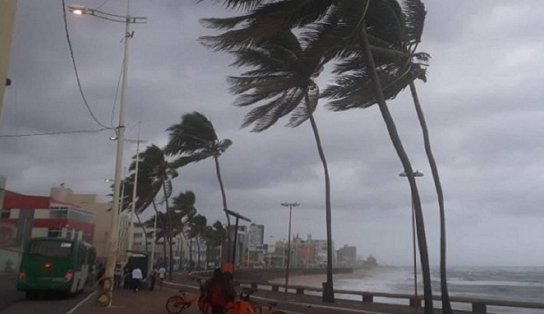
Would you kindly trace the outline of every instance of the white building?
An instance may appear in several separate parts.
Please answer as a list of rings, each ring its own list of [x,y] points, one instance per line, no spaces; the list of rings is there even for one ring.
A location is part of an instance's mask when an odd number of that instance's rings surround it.
[[[250,251],[261,250],[262,250],[264,238],[264,225],[258,225],[253,223],[249,225],[248,234],[248,247]]]

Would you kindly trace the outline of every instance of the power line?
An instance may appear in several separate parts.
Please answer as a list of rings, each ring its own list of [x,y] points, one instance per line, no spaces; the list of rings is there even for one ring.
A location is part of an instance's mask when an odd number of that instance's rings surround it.
[[[16,134],[8,134],[0,135],[0,138],[14,138],[27,137],[38,136],[55,135],[76,134],[81,134],[98,133],[107,130],[111,130],[111,128],[100,128],[102,129],[86,130],[82,130],[60,131],[55,131],[38,133]]]
[[[112,127],[109,127],[103,124],[97,119],[95,115],[92,111],[83,92],[79,76],[75,59],[71,42],[68,29],[68,25],[66,15],[66,9],[65,0],[62,0],[62,6],[65,31],[67,41],[72,62],[74,70],[79,91],[85,105],[93,120],[100,126],[107,129],[112,129]]]
[[[101,8],[103,6],[108,2],[109,2],[109,0],[105,0],[104,2],[97,7],[93,9],[97,10]]]
[[[118,98],[120,84],[123,73],[122,69],[125,61],[124,59],[123,61],[118,79],[116,87],[114,100],[112,108],[110,120],[110,124],[112,127],[113,128],[115,110],[117,102],[117,96]]]

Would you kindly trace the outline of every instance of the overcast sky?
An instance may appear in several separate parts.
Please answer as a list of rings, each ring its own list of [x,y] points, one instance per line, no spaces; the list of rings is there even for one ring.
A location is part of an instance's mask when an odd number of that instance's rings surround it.
[[[428,12],[421,50],[431,54],[427,83],[417,83],[443,185],[447,223],[449,265],[544,265],[544,162],[543,123],[544,42],[542,38],[544,1],[461,0],[449,1],[425,1]],[[126,137],[136,139],[138,122],[141,121],[141,138],[162,147],[167,141],[166,127],[179,122],[182,114],[199,110],[212,121],[220,138],[230,138],[234,143],[220,159],[229,207],[265,226],[265,242],[287,239],[288,209],[279,205],[285,201],[301,203],[293,212],[293,234],[325,239],[324,181],[322,168],[309,122],[295,128],[284,127],[283,120],[262,134],[239,128],[247,110],[232,105],[234,97],[227,92],[226,75],[240,73],[227,65],[233,60],[225,54],[211,52],[197,42],[198,36],[214,34],[200,25],[199,18],[222,16],[227,12],[213,1],[197,4],[189,0],[132,0],[132,15],[148,17],[148,24],[132,26],[136,34],[130,41]],[[407,180],[398,176],[402,170],[377,107],[338,113],[327,111],[321,102],[316,116],[331,174],[334,246],[356,245],[360,256],[374,255],[382,264],[411,265],[410,195]],[[0,135],[98,129],[79,96],[65,33],[61,1],[18,0],[9,75],[13,83],[7,88],[0,120]],[[0,174],[7,177],[7,189],[25,194],[48,195],[50,188],[63,183],[77,193],[96,193],[106,202],[110,185],[103,180],[114,176],[115,142],[110,140],[111,130],[99,133],[9,138],[0,138]],[[66,16],[81,82],[91,108],[101,122],[110,126],[122,56],[124,26],[91,16]],[[414,168],[426,174],[417,180],[421,192],[431,264],[439,264],[439,230],[438,207],[431,173],[424,153],[421,132],[407,89],[389,105]],[[212,159],[183,168],[174,183],[176,191],[192,190],[197,194],[197,209],[211,220],[223,219],[220,193]],[[67,4],[80,4],[117,14],[125,15],[125,1],[67,0]],[[125,145],[125,166],[135,152],[135,144]]]

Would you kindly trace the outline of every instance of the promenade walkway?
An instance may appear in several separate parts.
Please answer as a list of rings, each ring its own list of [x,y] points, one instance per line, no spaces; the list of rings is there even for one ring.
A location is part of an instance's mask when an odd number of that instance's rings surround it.
[[[286,299],[283,293],[268,291],[258,291],[252,299],[265,305],[271,302],[277,303],[277,308],[289,314],[303,313],[320,314],[353,314],[357,313],[366,314],[423,314],[422,309],[417,310],[408,306],[374,303],[364,303],[355,301],[339,300],[332,304],[322,302],[319,296],[289,294]],[[188,292],[188,297],[195,297],[198,291],[194,283],[187,282],[187,284],[175,283],[166,283],[162,289],[158,288],[153,291],[143,290],[136,292],[122,289],[114,291],[112,306],[107,309],[96,302],[96,294],[91,295],[88,299],[67,314],[128,314],[149,313],[166,314],[165,304],[168,297],[177,293],[178,288]],[[182,313],[196,314],[200,313],[195,305]],[[455,311],[456,314],[467,313]],[[442,313],[436,309],[435,313]],[[264,309],[263,314],[268,313]]]

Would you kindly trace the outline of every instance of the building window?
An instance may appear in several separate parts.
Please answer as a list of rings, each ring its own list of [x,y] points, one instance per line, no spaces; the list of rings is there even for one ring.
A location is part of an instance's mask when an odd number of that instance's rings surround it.
[[[50,212],[50,218],[55,219],[55,218],[57,219],[62,218],[66,219],[68,215],[68,211],[65,209],[52,209]]]
[[[5,219],[11,218],[10,217],[10,209],[2,209],[1,211],[0,218]]]
[[[79,211],[73,210],[75,209],[70,209],[68,212],[68,219],[75,220],[88,223],[92,223],[94,220],[94,215],[87,213]]]
[[[49,228],[48,231],[48,237],[60,237],[62,233],[62,232],[61,228]]]

